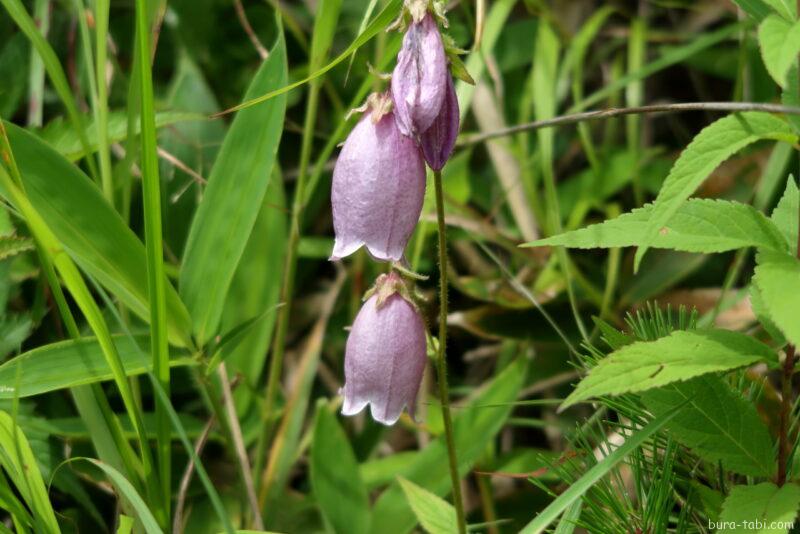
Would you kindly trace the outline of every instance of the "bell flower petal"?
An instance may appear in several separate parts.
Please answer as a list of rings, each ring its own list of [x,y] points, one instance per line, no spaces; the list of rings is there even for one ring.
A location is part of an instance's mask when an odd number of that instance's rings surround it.
[[[355,415],[369,405],[372,417],[375,421],[390,426],[397,421],[405,406],[412,418],[426,362],[426,339],[424,322],[415,307],[398,293],[393,293],[379,305],[379,295],[375,294],[366,301],[355,319],[346,344],[345,365],[345,384],[342,390],[344,397],[342,411],[344,415]]]
[[[432,124],[420,137],[420,144],[422,148],[424,157],[429,166],[435,171],[441,170],[453,152],[458,133],[460,123],[458,102],[452,79],[448,76],[444,102],[437,117]]]
[[[424,200],[425,188],[425,166],[420,150],[413,141],[400,133],[392,112],[387,112],[376,120],[367,112],[347,138],[334,168],[331,199],[335,234],[335,243],[331,259],[335,260],[348,256],[364,245],[375,259],[401,261],[408,240],[418,221]]]
[[[391,90],[395,105],[395,112],[400,130],[404,135],[415,137],[429,128],[439,113],[444,101],[447,79],[449,75],[446,55],[441,35],[436,22],[431,14],[427,13],[421,21],[411,23],[403,39],[402,47],[398,55],[398,61],[392,75]]]

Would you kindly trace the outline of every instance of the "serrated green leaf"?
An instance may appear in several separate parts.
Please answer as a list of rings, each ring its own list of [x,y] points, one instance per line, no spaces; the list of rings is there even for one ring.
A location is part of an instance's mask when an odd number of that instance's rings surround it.
[[[0,399],[11,399],[16,396],[25,397],[99,381],[111,380],[114,376],[98,342],[93,338],[83,338],[79,340],[64,341],[38,347],[22,354],[0,365]],[[120,357],[126,376],[141,374],[152,368],[152,361],[148,353],[141,349],[149,347],[149,338],[142,336],[131,338],[125,335],[112,336]],[[171,366],[188,365],[193,361],[184,353],[174,355]],[[20,373],[20,380],[16,380],[18,369]],[[13,385],[18,384],[18,389]]]
[[[745,532],[753,534],[775,534],[788,532],[788,527],[796,518],[800,501],[800,486],[791,483],[780,487],[768,482],[748,486],[734,486],[723,504],[719,520],[722,524],[716,532],[720,533],[737,532]],[[773,523],[784,523],[785,528],[778,528]]]
[[[14,256],[20,253],[32,250],[34,249],[34,244],[32,239],[9,236],[0,236],[0,261]]]
[[[719,164],[738,151],[757,141],[767,139],[780,140],[792,143],[797,142],[797,137],[788,123],[780,118],[767,114],[756,112],[747,112],[727,116],[713,123],[701,131],[687,147],[673,166],[659,193],[636,255],[635,263],[637,267],[646,250],[652,245],[661,230],[689,197]]]
[[[760,212],[749,205],[731,201],[706,199],[692,199],[681,206],[652,241],[652,247],[691,252],[710,253],[727,251],[747,247],[760,247],[780,251],[787,250],[784,240],[775,225]],[[652,204],[610,220],[523,245],[536,247],[561,245],[572,248],[607,248],[635,246],[642,242],[653,212]]]
[[[677,331],[666,337],[650,342],[637,342],[621,348],[600,361],[579,384],[562,405],[562,409],[593,397],[643,391],[709,373],[731,370],[761,361],[776,361],[776,355],[768,346],[744,334],[732,331],[712,329],[713,330]]]
[[[776,324],[772,321],[765,303],[759,289],[755,284],[751,284],[749,293],[750,299],[750,305],[759,322],[771,337],[780,345],[786,342],[785,337]]]
[[[359,474],[358,464],[347,437],[334,416],[325,406],[321,405],[317,410],[310,456],[310,478],[315,497],[322,513],[334,532],[358,534],[368,532],[370,519],[368,494]]]
[[[794,0],[763,0],[763,2],[770,6],[779,14],[787,20],[792,21],[796,19],[797,15],[797,9]]]
[[[791,175],[787,182],[785,192],[771,215],[771,219],[775,225],[782,234],[788,244],[790,252],[795,255],[797,254],[799,226],[798,213],[800,210],[800,191],[793,177]]]
[[[194,330],[202,344],[215,335],[219,326],[225,299],[264,199],[281,136],[286,103],[286,97],[280,97],[271,102],[247,109],[236,116],[225,138],[210,175],[202,200],[191,226],[186,245],[180,277],[180,292],[191,314]],[[281,34],[269,57],[254,76],[245,98],[251,98],[272,88],[285,85],[287,77],[285,43]]]
[[[758,30],[758,37],[762,58],[767,69],[772,77],[781,87],[785,86],[787,81],[786,76],[789,69],[800,51],[800,22],[791,23],[781,16],[773,14],[766,17],[761,23]]]
[[[794,297],[800,294],[800,260],[788,254],[769,251],[761,251],[757,256],[757,263],[753,280],[758,288],[763,302],[770,317],[792,344],[800,347],[800,320],[798,320],[798,307]]]
[[[641,398],[648,410],[657,416],[666,413],[675,406],[685,402],[685,406],[665,427],[677,441],[690,449],[701,458],[713,464],[721,462],[726,469],[740,474],[754,476],[771,476],[775,469],[772,442],[768,431],[752,403],[747,401],[717,376],[707,375],[679,383],[675,383],[643,393]]]
[[[408,502],[425,531],[431,534],[453,534],[458,533],[455,510],[452,505],[436,495],[401,477],[397,478]]]

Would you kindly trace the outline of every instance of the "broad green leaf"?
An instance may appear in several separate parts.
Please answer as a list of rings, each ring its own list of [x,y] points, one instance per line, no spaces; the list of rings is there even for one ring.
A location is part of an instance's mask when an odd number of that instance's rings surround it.
[[[666,337],[650,342],[637,342],[619,349],[600,361],[579,384],[562,405],[562,409],[593,397],[643,391],[708,373],[730,370],[762,361],[776,361],[776,355],[769,347],[747,335],[732,331],[711,329],[713,330],[677,331]]]
[[[76,341],[72,340],[64,341],[38,347],[7,361],[0,366],[0,399],[10,399],[16,396],[25,397],[90,383],[111,380],[114,376],[99,343],[93,338],[83,338]],[[152,361],[146,349],[149,345],[149,338],[141,336],[134,338],[121,335],[112,337],[120,357],[126,376],[131,376],[147,372],[152,366]],[[193,361],[184,354],[173,357],[171,366],[188,365]],[[21,374],[18,383],[16,379],[18,370]],[[18,391],[13,385],[19,383]]]
[[[28,440],[9,414],[0,410],[0,464],[16,487],[17,491],[32,512],[34,522],[33,527],[36,532],[61,533],[40,471]]]
[[[227,134],[209,177],[207,186],[191,227],[186,246],[180,278],[180,292],[190,311],[195,332],[202,344],[214,335],[218,329],[225,299],[263,201],[282,133],[286,99],[282,97],[270,102],[254,107],[236,116]],[[285,45],[282,34],[268,58],[261,66],[252,81],[245,98],[249,98],[271,88],[284,85],[287,78]]]
[[[221,356],[228,366],[229,372],[240,374],[247,385],[236,389],[234,396],[240,413],[253,406],[252,399],[263,370],[272,336],[277,313],[269,313],[277,307],[280,296],[280,286],[287,236],[287,218],[284,210],[285,195],[280,174],[276,171],[268,186],[265,198],[240,261],[236,269],[223,309],[220,331],[227,332],[253,318],[259,318],[231,348],[223,347]]]
[[[718,120],[702,130],[687,147],[673,166],[659,193],[636,255],[635,265],[637,266],[647,249],[652,246],[658,234],[689,196],[695,191],[717,166],[729,157],[745,147],[759,140],[770,139],[796,143],[797,138],[789,124],[783,119],[756,111],[730,115]]]
[[[412,509],[423,528],[430,534],[454,534],[458,532],[455,508],[449,503],[436,495],[401,477],[397,478]]]
[[[787,20],[792,21],[796,19],[797,15],[797,8],[794,0],[763,0],[763,2],[770,6],[779,14]]]
[[[346,435],[338,423],[335,416],[323,405],[318,406],[310,455],[310,477],[313,491],[322,514],[335,533],[359,534],[368,532],[370,520],[368,494],[359,474],[357,461]]]
[[[46,125],[40,134],[41,138],[55,150],[71,161],[76,161],[86,156],[86,152],[73,128],[62,120],[56,119]],[[117,111],[109,114],[107,123],[108,139],[111,143],[124,141],[128,136],[127,113]],[[155,118],[157,128],[163,127],[189,121],[210,120],[204,115],[190,112],[176,111],[165,111],[156,113]],[[88,117],[85,119],[88,147],[93,153],[98,147],[98,134],[95,122]],[[138,135],[140,129],[140,124],[137,122],[132,131]]]
[[[480,457],[502,427],[513,407],[510,403],[516,399],[527,373],[527,360],[522,356],[501,372],[466,404],[456,410],[454,420],[455,447],[458,452],[459,472],[463,476]],[[442,436],[431,443],[400,471],[395,473],[439,496],[445,496],[450,490],[450,481],[445,443]],[[373,508],[372,533],[392,532],[400,534],[410,531],[416,523],[416,517],[407,502],[399,483],[394,482],[380,495]]]
[[[715,465],[720,461],[727,470],[744,475],[769,477],[774,473],[775,465],[772,441],[768,431],[752,403],[748,401],[717,376],[707,375],[679,383],[675,383],[643,393],[641,397],[646,407],[656,416],[666,413],[675,406],[686,403],[685,407],[667,424],[666,428],[677,441],[705,460]]]
[[[719,533],[736,532],[756,534],[776,534],[789,532],[788,525],[796,520],[797,515],[800,504],[800,486],[792,483],[779,487],[770,482],[764,482],[759,484],[747,486],[742,485],[733,487],[722,505],[722,511],[719,518],[720,527],[715,531]],[[772,522],[785,524],[785,528],[778,528]]]
[[[771,219],[783,235],[789,246],[790,253],[797,255],[799,225],[798,214],[800,211],[800,192],[794,179],[791,175],[787,182],[785,191],[777,206],[771,215]]]
[[[152,513],[130,482],[118,471],[109,465],[101,461],[89,458],[75,458],[71,461],[80,460],[84,460],[92,464],[103,471],[111,481],[117,492],[129,502],[135,511],[142,526],[147,534],[161,534],[163,533]]]
[[[786,76],[792,63],[796,61],[798,53],[800,53],[800,22],[791,23],[784,18],[774,14],[766,17],[761,23],[758,29],[758,37],[762,58],[767,69],[774,80],[783,88],[786,84]]]
[[[36,420],[41,424],[42,428],[51,434],[75,440],[84,440],[92,437],[85,421],[80,417],[66,417],[64,418],[52,418]],[[188,437],[195,438],[201,434],[205,425],[205,422],[189,414],[179,414],[180,421]],[[123,435],[130,439],[136,439],[135,430],[127,414],[116,414]],[[156,423],[155,414],[151,412],[142,413],[142,419],[148,436],[152,438],[156,437]],[[179,435],[174,433],[175,438]]]
[[[734,0],[735,3],[745,12],[759,22],[772,13],[772,11],[768,5],[761,0]]]
[[[770,318],[778,326],[789,341],[796,346],[800,346],[800,320],[798,320],[798,307],[795,296],[800,295],[800,260],[788,254],[768,251],[762,251],[757,256],[757,264],[755,269],[754,282],[759,290],[762,301]]]
[[[607,474],[622,460],[629,454],[645,443],[648,438],[663,428],[666,423],[680,410],[681,406],[677,406],[672,411],[653,420],[646,426],[628,437],[623,444],[619,446],[585,473],[582,477],[556,498],[529,523],[520,532],[524,534],[540,534],[585,493]]]
[[[704,199],[692,199],[681,206],[653,240],[652,247],[704,253],[721,252],[747,247],[759,247],[779,251],[786,250],[785,242],[775,225],[764,215],[749,205],[731,201]],[[526,244],[532,246],[562,245],[572,248],[606,248],[636,246],[641,243],[653,211],[653,204],[644,207],[605,222]]]
[[[149,319],[147,272],[144,246],[122,219],[105,200],[97,187],[76,167],[35,136],[10,123],[5,123],[10,143],[19,168],[25,190],[30,202],[80,267],[85,270],[107,288],[135,313],[145,320]],[[190,346],[190,320],[186,309],[171,284],[166,283],[167,315],[170,341],[174,344]]]

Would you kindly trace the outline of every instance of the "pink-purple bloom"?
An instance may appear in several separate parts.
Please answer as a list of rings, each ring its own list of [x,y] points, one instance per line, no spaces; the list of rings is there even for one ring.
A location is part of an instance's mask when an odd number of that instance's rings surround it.
[[[373,257],[379,260],[401,261],[407,243],[419,219],[425,195],[425,167],[420,149],[413,140],[401,134],[392,111],[383,110],[378,113],[365,113],[345,142],[334,169],[331,199],[335,234],[335,244],[331,259],[338,259],[348,256],[364,245]]]
[[[444,101],[439,113],[432,124],[420,137],[420,143],[424,157],[429,166],[435,171],[441,170],[453,152],[459,129],[459,107],[457,97],[451,77],[449,75],[446,80],[446,89]]]
[[[345,365],[345,384],[342,390],[344,397],[342,412],[345,416],[359,413],[369,404],[373,420],[390,426],[397,421],[405,406],[412,417],[426,362],[426,336],[424,323],[415,306],[402,295],[398,288],[403,283],[396,273],[381,276],[376,284],[375,293],[367,299],[354,321],[346,344]]]
[[[426,13],[420,21],[412,21],[403,39],[403,44],[398,56],[398,61],[392,75],[391,90],[395,105],[396,118],[401,132],[405,135],[416,138],[430,127],[440,112],[445,98],[447,80],[450,76],[443,41],[436,22],[431,13]]]

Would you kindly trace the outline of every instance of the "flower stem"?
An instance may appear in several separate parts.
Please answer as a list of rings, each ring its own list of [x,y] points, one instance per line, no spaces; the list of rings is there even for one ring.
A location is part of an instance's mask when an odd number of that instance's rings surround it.
[[[446,351],[448,300],[448,280],[447,243],[441,171],[434,171],[434,180],[437,216],[440,286],[439,305],[439,342],[437,360],[437,370],[439,391],[447,448],[453,495],[453,500],[456,512],[459,534],[466,534],[466,527],[454,437],[449,397],[449,391],[447,378]]]

